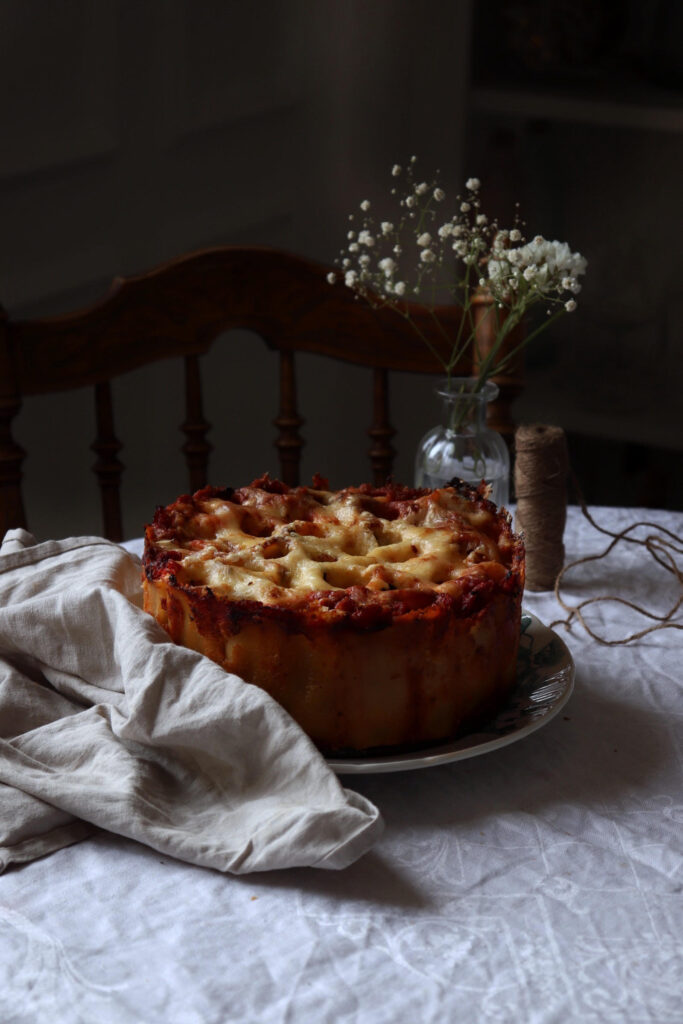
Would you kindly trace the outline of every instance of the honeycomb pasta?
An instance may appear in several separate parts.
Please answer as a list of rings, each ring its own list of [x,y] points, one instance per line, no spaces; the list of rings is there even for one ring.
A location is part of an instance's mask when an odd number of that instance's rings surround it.
[[[432,490],[362,485],[331,492],[323,478],[315,477],[312,486],[291,488],[266,476],[239,490],[206,488],[158,510],[146,531],[143,580],[145,607],[177,642],[201,651],[226,668],[273,694],[325,752],[354,752],[385,747],[402,747],[450,738],[503,701],[514,683],[524,574],[523,542],[512,533],[509,516],[486,500],[485,491],[460,484]]]

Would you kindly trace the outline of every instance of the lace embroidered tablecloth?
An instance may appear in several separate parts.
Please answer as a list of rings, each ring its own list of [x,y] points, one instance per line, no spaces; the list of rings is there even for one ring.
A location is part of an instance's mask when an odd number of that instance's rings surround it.
[[[237,878],[174,861],[141,845],[103,833],[0,877],[0,1020],[5,1024],[255,1024],[261,1022],[380,1024],[464,1022],[680,1022],[683,1018],[683,633],[665,629],[627,647],[601,647],[578,627],[555,629],[569,645],[576,664],[576,686],[570,701],[550,723],[521,741],[476,758],[407,773],[353,776],[353,787],[381,808],[387,830],[370,853],[341,873],[301,869]],[[641,602],[666,610],[676,596],[673,582],[641,549],[622,544],[606,563],[593,563],[567,579],[564,595],[571,603],[604,590],[634,594]],[[606,540],[572,507],[565,536],[568,560],[604,549]],[[598,522],[615,529],[646,516],[682,534],[682,514],[595,509]],[[614,638],[630,632],[623,608],[598,605],[591,620]],[[527,594],[524,605],[547,624],[565,615],[552,594]]]

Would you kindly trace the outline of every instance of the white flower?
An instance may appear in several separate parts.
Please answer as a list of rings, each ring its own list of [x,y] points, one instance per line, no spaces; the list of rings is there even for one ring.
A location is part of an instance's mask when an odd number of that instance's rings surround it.
[[[524,269],[523,273],[523,277],[528,281],[533,280],[536,276],[536,266],[529,266]]]
[[[487,267],[489,279],[493,282],[499,282],[508,277],[511,269],[509,263],[505,260],[501,260],[489,259]]]
[[[447,223],[438,228],[438,234],[440,238],[444,239],[448,237],[453,234],[453,226],[451,223]]]
[[[426,182],[422,182],[415,187],[415,195],[423,195],[427,192],[429,187]]]
[[[462,202],[460,205],[460,211],[463,212],[469,212],[471,208],[471,204],[468,202]]]
[[[344,280],[346,286],[352,288],[354,287],[357,281],[357,274],[355,270],[350,270],[346,272]]]
[[[400,255],[403,251],[401,246],[398,244],[393,247],[393,251],[395,255]]]
[[[392,176],[396,177],[400,175],[402,171],[402,169],[400,165],[396,164],[394,164],[391,171]]]
[[[452,247],[457,256],[464,257],[468,251],[468,244],[464,241],[459,241],[454,243]]]
[[[421,262],[426,263],[433,263],[436,259],[436,255],[431,249],[425,248],[420,254],[420,258]]]
[[[396,268],[396,264],[394,260],[390,257],[386,257],[379,261],[378,265],[379,269],[383,271],[386,277],[388,277],[392,275]]]
[[[363,267],[367,267],[371,262],[370,257],[366,252],[359,257],[358,261],[359,265]]]
[[[453,227],[452,234],[454,237],[458,237],[462,235],[465,229],[460,225],[454,225]]]
[[[400,281],[395,284],[394,288],[395,294],[401,296],[405,294],[406,289],[406,285],[404,281]]]
[[[424,248],[428,247],[432,241],[432,237],[427,231],[417,238],[417,245]]]
[[[329,284],[333,284],[336,282],[337,278],[336,274],[333,272],[331,272],[327,274],[327,278],[326,278]]]
[[[445,198],[445,193],[443,189],[436,187],[433,192],[433,198],[438,202],[442,202]]]
[[[358,243],[354,242],[348,246],[349,251],[354,253],[359,251],[359,247]]]
[[[412,196],[408,196],[405,201],[406,207],[407,205],[410,209],[411,208],[415,206],[415,198]]]
[[[466,188],[471,191],[477,191],[480,187],[481,184],[479,179],[475,177],[470,177],[466,182]]]
[[[365,200],[360,203],[360,209],[366,212],[370,209],[370,202],[367,200]]]
[[[521,233],[518,229],[514,228],[509,233],[509,237],[511,241],[515,242],[520,241],[522,237]]]
[[[488,221],[487,215],[483,214],[478,214],[476,218],[476,225],[486,225]]]
[[[361,230],[358,235],[358,242],[363,245],[370,247],[374,246],[375,240],[371,233],[367,230]],[[349,246],[350,251],[352,246]]]
[[[565,308],[567,312],[573,312],[577,307],[577,302],[573,299],[569,299],[565,304]]]
[[[383,235],[387,235],[391,233],[394,229],[393,223],[388,221],[383,221],[381,224],[381,228]]]
[[[355,238],[355,232],[352,230],[347,233],[347,239],[352,240]]]

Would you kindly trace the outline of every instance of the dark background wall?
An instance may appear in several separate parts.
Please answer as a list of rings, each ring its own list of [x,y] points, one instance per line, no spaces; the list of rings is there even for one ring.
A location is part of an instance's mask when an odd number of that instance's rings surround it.
[[[528,386],[517,407],[518,419],[558,423],[568,431],[572,460],[591,502],[683,506],[683,425],[682,256],[683,84],[679,6],[676,2],[627,5],[594,2],[565,5],[392,0],[267,0],[251,5],[227,0],[3,0],[0,4],[0,300],[14,316],[59,312],[99,297],[115,275],[137,273],[184,251],[215,244],[256,243],[278,245],[330,263],[343,243],[347,214],[362,199],[385,195],[390,166],[416,152],[426,175],[440,167],[446,188],[454,194],[470,174],[482,178],[484,205],[507,220],[519,199],[529,231],[566,240],[590,260],[579,311],[541,339],[527,354]],[[31,528],[40,536],[100,530],[89,446],[94,432],[91,394],[27,400],[16,425],[16,439],[29,450],[25,481]],[[214,423],[212,477],[218,483],[242,483],[275,466],[271,422],[275,408],[275,357],[247,333],[224,339],[204,361],[207,417]],[[116,382],[117,430],[124,444],[126,533],[137,536],[157,503],[169,501],[187,487],[181,455],[182,384],[179,368],[170,363],[160,371],[139,371]],[[304,477],[321,470],[337,485],[368,478],[366,419],[355,415],[367,398],[370,383],[360,371],[311,357],[301,361],[300,400],[307,421]],[[411,480],[414,448],[436,417],[431,380],[398,375],[392,394],[400,479]],[[57,458],[63,444],[71,454],[65,469]]]

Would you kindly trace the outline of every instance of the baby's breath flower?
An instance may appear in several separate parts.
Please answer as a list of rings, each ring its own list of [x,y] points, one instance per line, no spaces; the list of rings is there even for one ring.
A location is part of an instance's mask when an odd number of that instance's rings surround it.
[[[479,178],[468,178],[464,192],[453,199],[454,212],[438,219],[434,205],[447,197],[437,180],[415,182],[412,169],[417,159],[414,155],[406,166],[405,179],[390,190],[390,198],[398,212],[394,219],[373,220],[370,200],[362,201],[355,230],[347,230],[347,242],[338,259],[339,272],[326,274],[329,284],[341,279],[354,293],[357,300],[363,299],[375,307],[388,306],[408,312],[398,304],[401,296],[420,296],[420,285],[434,317],[437,309],[426,296],[435,300],[436,267],[440,271],[438,282],[444,280],[452,296],[464,306],[466,330],[453,339],[453,350],[444,365],[446,373],[473,342],[474,332],[471,304],[474,284],[489,291],[494,305],[505,312],[495,321],[493,349],[480,376],[481,384],[511,358],[501,343],[532,307],[542,302],[550,315],[556,310],[566,314],[578,308],[574,296],[582,289],[578,279],[586,272],[587,262],[581,254],[572,252],[567,243],[547,240],[539,234],[526,243],[517,203],[511,228],[501,228],[497,219],[490,220],[482,210]],[[404,172],[398,163],[392,166],[391,176],[397,180]],[[408,270],[400,264],[408,257],[413,265]]]

